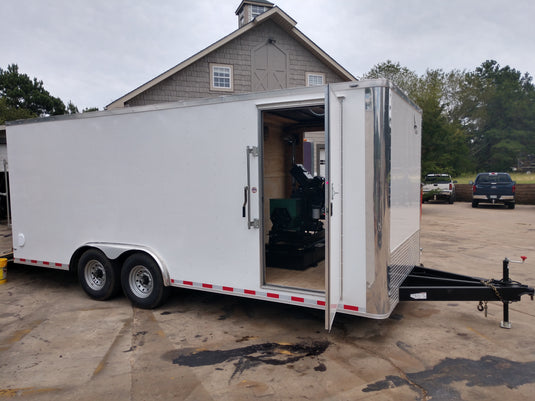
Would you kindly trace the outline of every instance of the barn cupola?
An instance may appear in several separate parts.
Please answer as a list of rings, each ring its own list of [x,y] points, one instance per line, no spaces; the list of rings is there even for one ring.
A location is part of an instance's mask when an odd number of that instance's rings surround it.
[[[262,0],[243,0],[236,11],[236,15],[238,15],[239,24],[239,28],[254,20],[257,16],[265,12],[274,7],[274,4],[268,1]]]

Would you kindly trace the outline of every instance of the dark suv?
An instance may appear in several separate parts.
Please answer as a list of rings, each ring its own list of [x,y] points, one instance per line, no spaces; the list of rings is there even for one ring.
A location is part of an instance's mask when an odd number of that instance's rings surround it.
[[[488,172],[478,174],[473,184],[472,207],[476,208],[479,203],[504,204],[508,206],[509,209],[515,209],[515,195],[516,183],[511,178],[509,174],[500,172]]]

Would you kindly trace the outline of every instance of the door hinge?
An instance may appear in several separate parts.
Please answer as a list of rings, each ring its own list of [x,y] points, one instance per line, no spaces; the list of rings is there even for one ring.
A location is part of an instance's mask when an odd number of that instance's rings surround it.
[[[249,229],[253,228],[257,229],[260,228],[260,224],[259,219],[254,219],[248,223],[249,225]]]

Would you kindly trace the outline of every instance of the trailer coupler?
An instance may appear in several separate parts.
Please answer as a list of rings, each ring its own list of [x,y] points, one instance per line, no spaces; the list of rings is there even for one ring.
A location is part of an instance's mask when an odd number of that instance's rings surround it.
[[[502,280],[492,279],[488,280],[431,269],[423,266],[415,266],[412,271],[403,282],[399,289],[399,301],[479,301],[478,310],[484,311],[487,316],[487,301],[499,301],[503,303],[503,320],[500,325],[503,328],[512,328],[509,319],[509,303],[521,301],[521,295],[529,295],[533,301],[535,292],[533,288],[510,279],[509,272],[509,263],[523,263],[527,257],[522,256],[520,261],[512,261],[507,258],[503,260]]]

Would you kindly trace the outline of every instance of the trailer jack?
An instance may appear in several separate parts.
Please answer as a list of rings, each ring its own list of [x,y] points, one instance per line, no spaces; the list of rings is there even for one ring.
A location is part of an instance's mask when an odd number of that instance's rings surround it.
[[[432,269],[422,266],[415,266],[412,271],[406,278],[399,288],[399,295],[400,301],[479,301],[478,310],[483,311],[487,317],[487,301],[500,301],[503,305],[503,319],[499,327],[510,329],[511,325],[509,318],[509,303],[521,301],[521,295],[529,295],[533,301],[535,292],[533,288],[510,279],[509,270],[509,263],[523,263],[527,257],[522,256],[520,261],[512,261],[507,258],[503,260],[502,280],[489,279],[490,280],[451,273]]]

